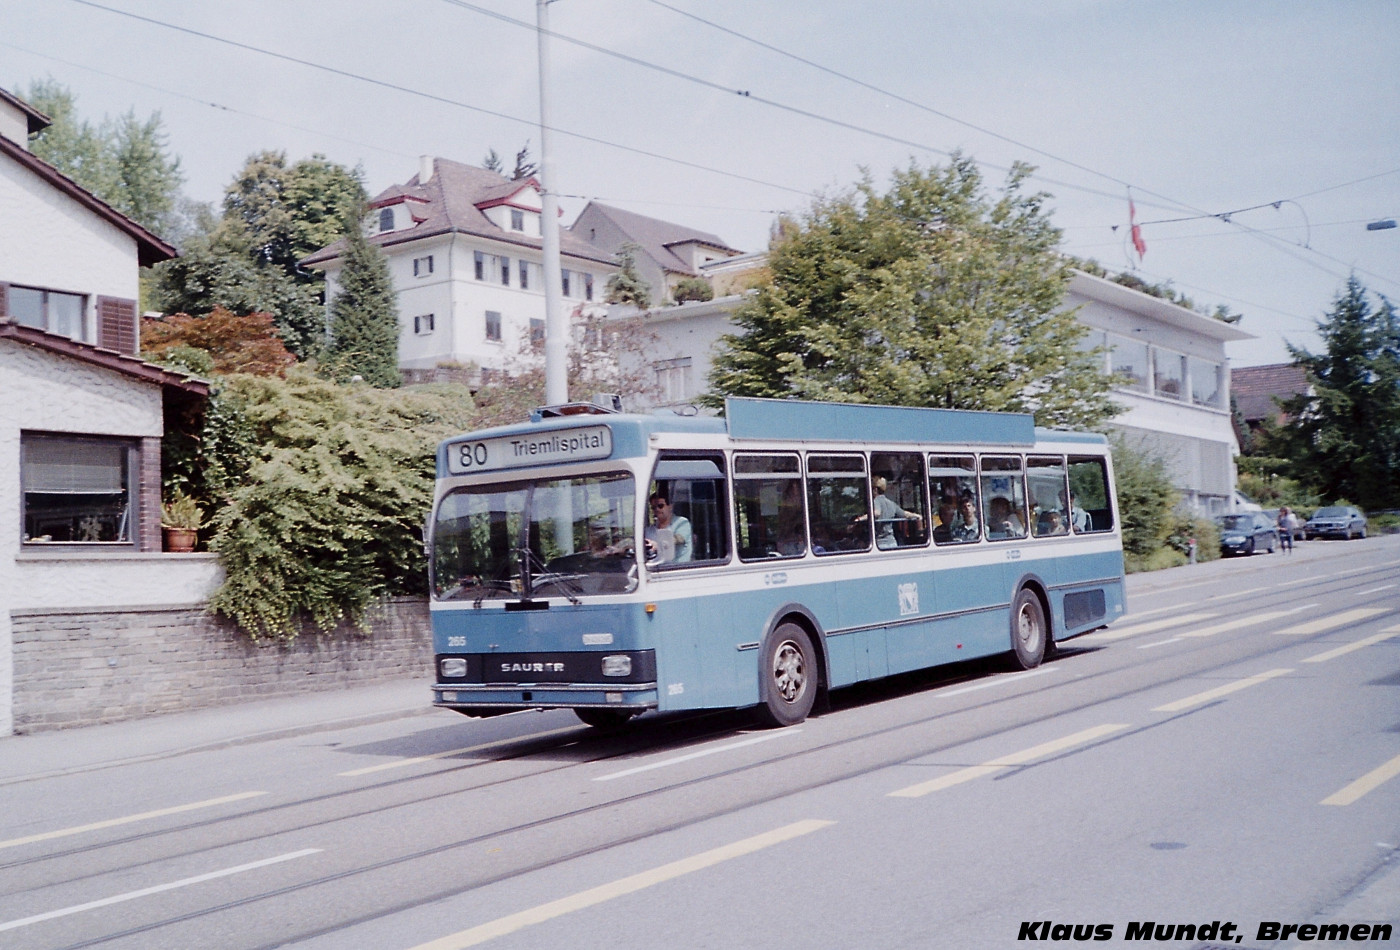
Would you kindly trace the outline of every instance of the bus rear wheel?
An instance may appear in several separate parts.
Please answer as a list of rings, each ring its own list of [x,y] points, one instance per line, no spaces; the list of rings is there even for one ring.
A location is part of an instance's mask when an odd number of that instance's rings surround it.
[[[810,714],[816,698],[818,679],[814,650],[809,636],[803,628],[793,623],[783,623],[773,630],[765,640],[760,657],[760,704],[757,710],[758,719],[765,725],[780,727],[801,723]]]
[[[1015,661],[1020,668],[1028,670],[1039,666],[1046,655],[1048,633],[1044,610],[1039,597],[1031,589],[1023,588],[1016,596],[1013,606],[1010,623],[1010,633]]]
[[[637,714],[631,711],[619,709],[595,707],[576,707],[573,711],[580,720],[585,724],[596,729],[607,730],[620,728]]]

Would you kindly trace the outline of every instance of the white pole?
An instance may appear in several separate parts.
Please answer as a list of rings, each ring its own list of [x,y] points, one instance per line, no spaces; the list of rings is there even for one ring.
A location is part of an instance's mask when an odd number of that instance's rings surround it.
[[[536,175],[540,181],[542,202],[541,227],[543,242],[543,278],[545,286],[545,335],[546,405],[556,405],[568,402],[567,361],[568,322],[562,306],[562,282],[557,197],[554,187],[554,175],[550,160],[548,91],[549,87],[548,28],[547,4],[553,0],[536,0],[540,107],[540,158]]]

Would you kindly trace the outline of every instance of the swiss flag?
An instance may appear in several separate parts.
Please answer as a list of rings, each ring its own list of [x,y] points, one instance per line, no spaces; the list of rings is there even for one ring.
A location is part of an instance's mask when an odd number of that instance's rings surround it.
[[[1130,197],[1130,227],[1131,241],[1141,260],[1145,254],[1146,249],[1146,245],[1141,233],[1141,228],[1135,221],[1135,205]]]

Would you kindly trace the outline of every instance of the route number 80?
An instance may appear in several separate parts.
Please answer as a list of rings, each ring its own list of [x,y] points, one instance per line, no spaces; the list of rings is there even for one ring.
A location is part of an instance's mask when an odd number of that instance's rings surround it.
[[[465,470],[482,467],[487,464],[489,454],[486,444],[482,442],[475,442],[471,443],[461,443],[457,445],[458,457],[458,465],[460,469]]]

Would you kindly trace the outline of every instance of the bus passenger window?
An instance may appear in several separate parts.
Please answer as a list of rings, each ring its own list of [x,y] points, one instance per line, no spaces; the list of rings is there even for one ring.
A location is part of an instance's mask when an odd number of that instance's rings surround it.
[[[977,542],[981,534],[981,521],[978,511],[976,466],[974,456],[930,456],[929,461],[929,478],[937,509],[934,522],[933,537],[936,544],[941,545]]]
[[[1114,519],[1108,486],[1108,475],[1105,459],[1098,457],[1071,457],[1069,459],[1070,521],[1075,533],[1087,532],[1110,531],[1114,528]]]
[[[647,565],[653,568],[666,568],[727,561],[729,557],[729,520],[726,508],[727,494],[723,454],[683,454],[663,451],[659,458],[650,483],[644,536],[648,542]]]
[[[871,549],[870,498],[864,457],[860,456],[824,456],[812,455],[807,458],[808,468],[807,487],[809,518],[813,553],[826,554],[865,551]]]
[[[871,461],[876,546],[882,550],[926,545],[929,537],[929,516],[923,458],[919,453],[886,453],[872,452]]]
[[[807,549],[805,516],[799,459],[796,455],[759,455],[735,454],[733,465],[736,541],[740,559],[745,561],[803,556]]]
[[[1022,460],[1016,456],[999,457],[983,456],[981,462],[981,483],[984,507],[983,514],[986,525],[986,535],[989,540],[1008,540],[1025,538],[1027,534],[1026,524],[1027,520],[1025,487]]]
[[[1032,457],[1027,458],[1027,487],[1031,509],[1030,529],[1035,537],[1062,535],[1069,533],[1070,517],[1064,459],[1057,457]]]

